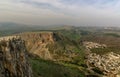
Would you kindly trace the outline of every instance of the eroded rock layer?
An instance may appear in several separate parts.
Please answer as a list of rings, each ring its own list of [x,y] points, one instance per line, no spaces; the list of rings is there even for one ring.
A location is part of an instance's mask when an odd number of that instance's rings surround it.
[[[24,41],[22,40],[18,37],[9,37],[11,38],[7,37],[3,37],[5,38],[0,38],[0,77],[32,77],[32,71],[29,64],[28,59],[28,58],[25,45]]]
[[[34,54],[42,58],[47,59],[52,59],[52,57],[48,48],[47,49],[47,45],[55,43],[54,42],[53,37],[53,33],[51,32],[30,32],[26,33],[23,33],[18,35],[24,40],[25,40],[27,49],[29,52],[30,53]]]
[[[64,36],[57,32],[48,32],[42,31],[44,32],[31,32],[21,33],[17,35],[20,36],[25,42],[27,49],[28,50],[30,54],[34,55],[46,60],[59,61],[72,61],[74,57],[78,56],[79,55],[77,51],[81,50],[80,49],[78,45],[77,47],[77,43],[75,41],[71,41],[69,38],[67,38]]]
[[[105,54],[99,55],[101,54],[94,53],[90,50],[93,48],[103,48],[108,47],[104,44],[100,44],[92,42],[84,42],[84,46],[86,47],[87,52],[88,52],[86,56],[88,56],[86,58],[86,60],[87,58],[86,63],[88,67],[88,70],[93,73],[94,72],[96,72],[102,75],[98,77],[120,77],[120,73],[119,75],[120,71],[120,55],[116,53],[112,52],[109,52]]]

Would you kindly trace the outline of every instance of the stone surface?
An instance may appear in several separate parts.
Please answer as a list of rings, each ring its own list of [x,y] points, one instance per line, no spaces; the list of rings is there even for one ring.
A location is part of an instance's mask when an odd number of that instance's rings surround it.
[[[99,48],[108,47],[104,44],[100,44],[92,42],[84,42],[84,46],[85,46],[87,51],[90,52],[85,56],[87,56],[87,60],[86,63],[88,67],[89,71],[90,70],[97,68],[99,71],[103,72],[103,77],[119,77],[120,75],[119,76],[120,70],[120,55],[112,52],[101,55],[94,53],[91,52],[90,49],[95,48]]]
[[[24,41],[22,41],[19,37],[15,36],[8,36],[10,37],[6,37],[0,38],[0,77],[32,77],[32,71],[30,65],[28,61],[28,58],[25,45]]]
[[[111,52],[111,53],[103,55],[102,56],[94,53],[89,54],[88,57],[88,61],[87,59],[88,65],[88,66],[92,68],[96,67],[100,69],[98,70],[104,71],[102,72],[106,75],[111,75],[109,74],[113,75],[117,75],[120,71],[120,55],[119,55],[115,53]]]
[[[29,52],[29,53],[34,54],[44,59],[48,59],[51,60],[52,59],[52,55],[51,55],[49,50],[47,46],[47,45],[52,44],[54,44],[53,33],[51,32],[25,32],[27,33],[23,33],[19,34],[20,37],[24,40],[25,40],[26,45],[27,49]]]
[[[104,44],[101,44],[93,42],[86,42],[88,41],[84,42],[83,44],[87,49],[98,48],[103,48],[108,47]]]
[[[78,49],[74,44],[74,42],[70,40],[64,36],[63,36],[60,34],[56,32],[49,32],[44,31],[42,32],[26,32],[18,34],[17,35],[21,37],[21,40],[22,38],[25,42],[27,49],[31,55],[33,55],[41,58],[46,60],[59,61],[72,61],[74,57],[79,56],[79,55],[76,51],[75,53],[75,48],[77,52],[77,48]]]

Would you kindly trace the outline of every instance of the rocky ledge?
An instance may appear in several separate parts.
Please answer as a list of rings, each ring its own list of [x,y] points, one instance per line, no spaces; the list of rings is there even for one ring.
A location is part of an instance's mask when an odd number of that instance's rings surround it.
[[[10,36],[8,37],[4,37],[0,38],[0,77],[32,77],[32,71],[28,61],[28,56],[26,50],[25,44],[23,40],[20,39],[20,37],[14,36]]]

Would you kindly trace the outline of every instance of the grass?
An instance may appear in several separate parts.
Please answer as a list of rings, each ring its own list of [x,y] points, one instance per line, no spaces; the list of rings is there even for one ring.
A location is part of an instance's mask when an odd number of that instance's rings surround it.
[[[44,77],[85,77],[84,73],[79,70],[79,69],[71,67],[58,64],[55,63],[51,61],[48,61],[40,59],[33,59],[33,57],[30,61],[32,66],[34,77],[41,77],[39,76]]]
[[[112,52],[119,54],[120,54],[120,48],[118,47],[109,47],[105,48],[94,48],[90,50],[94,53],[96,53],[102,55],[107,53]]]
[[[59,55],[66,54],[70,53],[68,52],[74,53],[78,53],[83,54],[82,46],[78,45],[80,44],[74,40],[71,40],[71,38],[66,37],[63,35],[58,33],[54,33],[55,43],[53,44],[49,44],[46,46],[49,50],[51,53],[55,53]]]
[[[105,35],[116,37],[120,37],[120,35],[116,33],[105,33]]]
[[[79,40],[81,36],[80,33],[74,30],[62,30],[57,32],[59,32],[59,33],[65,37],[70,38],[72,40]]]

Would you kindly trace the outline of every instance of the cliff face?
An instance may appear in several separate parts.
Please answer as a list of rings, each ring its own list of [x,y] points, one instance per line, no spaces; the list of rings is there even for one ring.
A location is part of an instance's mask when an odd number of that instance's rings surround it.
[[[20,35],[23,40],[25,40],[27,49],[29,52],[29,53],[34,54],[42,58],[47,59],[52,59],[52,57],[50,53],[48,48],[47,47],[48,44],[53,44],[54,42],[53,37],[53,33],[51,32],[34,32],[36,33],[32,32],[30,32],[21,34]]]
[[[57,60],[66,61],[71,61],[72,57],[75,57],[76,55],[75,50],[79,50],[80,49],[76,47],[76,43],[72,41],[68,38],[67,38],[56,32],[29,32],[25,33],[17,34],[24,40],[25,40],[26,45],[27,49],[29,52],[29,53],[39,56],[41,58],[48,60],[53,60],[57,61],[55,60],[59,61]]]
[[[22,41],[19,37],[11,36],[12,37],[8,37],[0,38],[0,77],[32,77],[32,71],[28,61],[28,58],[25,45],[24,41]]]

